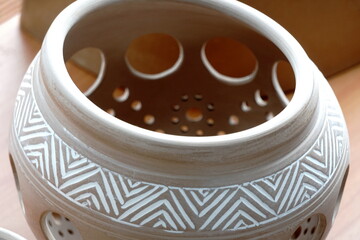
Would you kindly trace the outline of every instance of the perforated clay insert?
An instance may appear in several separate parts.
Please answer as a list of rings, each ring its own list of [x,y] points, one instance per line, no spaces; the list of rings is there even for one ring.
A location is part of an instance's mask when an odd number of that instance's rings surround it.
[[[82,240],[82,238],[78,230],[68,218],[58,213],[52,212],[47,212],[42,219],[42,225],[43,231],[48,240],[59,240],[63,239],[70,240]]]
[[[293,233],[290,238],[290,240],[317,240],[321,239],[323,234],[326,227],[326,222],[325,217],[321,214],[316,214],[308,218],[299,225]]]
[[[96,23],[96,19],[85,18],[69,33],[64,46],[65,61],[88,46],[98,50],[98,66],[93,67],[80,64],[95,74],[92,84],[77,82],[73,74],[71,74],[74,81],[95,104],[114,117],[143,128],[163,133],[192,136],[204,136],[219,135],[237,132],[256,126],[270,120],[285,108],[289,101],[286,93],[293,91],[295,79],[291,66],[280,50],[271,42],[261,35],[241,24],[219,14],[211,16],[196,14],[196,9],[192,19],[193,23],[185,26],[183,22],[188,16],[180,11],[176,12],[172,7],[167,8],[165,3],[163,10],[172,16],[166,24],[159,17],[161,12],[148,13],[147,17],[153,19],[142,24],[135,20],[133,15],[127,15],[127,27],[131,27],[132,31],[126,31],[117,25],[123,20],[115,17],[98,31],[95,24],[90,33],[84,26],[90,21]],[[83,40],[80,36],[89,36],[94,35]],[[78,65],[81,60],[74,59]],[[77,40],[82,39],[81,45]]]

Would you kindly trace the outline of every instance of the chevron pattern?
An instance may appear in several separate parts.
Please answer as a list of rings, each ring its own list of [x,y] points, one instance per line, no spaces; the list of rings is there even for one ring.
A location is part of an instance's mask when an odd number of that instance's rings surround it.
[[[321,134],[310,150],[302,157],[283,169],[268,176],[249,182],[237,185],[214,188],[199,188],[167,186],[139,181],[102,167],[90,159],[77,152],[59,137],[46,122],[35,101],[32,90],[32,73],[33,67],[30,67],[21,85],[16,101],[13,129],[29,163],[49,185],[74,203],[82,206],[86,209],[100,213],[116,222],[129,225],[160,229],[169,232],[180,233],[186,231],[232,231],[246,229],[259,226],[268,223],[286,215],[305,204],[315,197],[328,182],[338,167],[340,162],[348,157],[348,145],[345,127],[337,105],[329,101],[327,108],[327,118],[324,124]],[[336,151],[327,151],[330,147]]]

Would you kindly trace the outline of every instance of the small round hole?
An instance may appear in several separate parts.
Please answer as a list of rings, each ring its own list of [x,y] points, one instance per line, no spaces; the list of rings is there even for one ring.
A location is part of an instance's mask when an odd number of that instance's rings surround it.
[[[115,110],[112,108],[108,109],[107,108],[106,112],[111,115],[114,116],[116,115]]]
[[[172,106],[173,111],[179,111],[180,110],[180,106],[176,104]]]
[[[53,225],[51,220],[47,220],[49,221],[47,222],[50,227],[54,226]]]
[[[214,111],[215,108],[213,103],[210,103],[207,105],[207,109],[210,111]]]
[[[171,121],[173,124],[178,124],[180,121],[178,117],[173,117],[172,116]]]
[[[155,120],[155,117],[152,115],[148,114],[144,116],[144,121],[147,125],[151,125],[154,124]]]
[[[266,119],[267,121],[271,120],[274,116],[275,115],[271,112],[267,112],[266,115]]]
[[[180,128],[181,132],[186,133],[189,131],[189,127],[185,125],[182,125]]]
[[[224,82],[228,84],[236,85],[243,84],[247,83],[251,81],[255,78],[257,72],[258,66],[257,60],[253,52],[244,44],[234,39],[229,38],[225,37],[217,37],[207,41],[203,46],[201,53],[201,57],[203,62],[205,66],[212,75],[219,80]]]
[[[137,76],[146,79],[158,79],[169,75],[176,71],[181,65],[183,58],[183,50],[181,44],[173,37],[167,34],[159,33],[151,33],[138,37],[131,42],[125,54],[125,60],[131,72]]]
[[[133,101],[131,104],[131,108],[135,111],[140,111],[142,107],[142,105],[141,101],[137,100]]]
[[[184,102],[188,101],[189,97],[188,95],[183,95],[181,98],[182,101]]]
[[[113,97],[116,101],[121,102],[123,102],[127,100],[129,96],[129,89],[125,87],[117,87],[113,92]]]
[[[64,237],[64,235],[62,231],[58,231],[58,233],[60,237]]]
[[[291,239],[298,239],[300,237],[302,230],[301,226],[299,226],[295,231],[292,236]]]
[[[87,96],[89,95],[98,87],[102,80],[105,67],[105,59],[104,55],[102,51],[96,48],[85,48],[72,55],[70,59],[66,61],[66,67],[69,74],[73,81],[80,90]]]
[[[203,130],[200,130],[200,129],[196,131],[196,135],[199,136],[203,136],[204,134]]]
[[[186,111],[186,117],[188,121],[195,122],[201,121],[201,120],[203,117],[202,111],[200,109],[196,108],[191,108]]]
[[[239,118],[235,115],[231,115],[229,118],[229,124],[232,125],[238,125],[239,123]]]
[[[294,240],[295,239],[299,240],[306,239],[322,239],[322,237],[326,228],[326,219],[324,215],[322,214],[315,214],[303,220],[298,226],[291,236],[290,239]]]
[[[54,221],[56,225],[60,225],[62,221],[62,218],[60,214],[53,212],[51,214]]]
[[[256,90],[255,95],[255,100],[257,104],[261,107],[263,107],[267,106],[269,97],[268,96],[267,94],[260,90]]]
[[[210,118],[208,118],[207,121],[208,126],[214,126],[215,122],[214,119]]]
[[[198,101],[201,101],[203,98],[204,97],[200,94],[196,94],[195,96],[194,94],[194,99]]]
[[[248,102],[247,101],[243,101],[241,105],[241,108],[243,112],[247,112],[251,111],[251,108]]]
[[[73,230],[69,229],[66,231],[71,235],[73,235],[74,234]]]

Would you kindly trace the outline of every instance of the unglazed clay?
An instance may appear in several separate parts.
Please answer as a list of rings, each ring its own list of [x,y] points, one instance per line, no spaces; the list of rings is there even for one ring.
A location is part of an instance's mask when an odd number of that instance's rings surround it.
[[[19,235],[16,234],[6,229],[0,228],[0,239],[3,240],[27,240],[25,239]]]
[[[50,27],[40,53],[34,60],[24,78],[17,97],[11,134],[10,155],[25,215],[37,239],[305,239],[325,239],[335,218],[346,178],[349,161],[349,145],[346,127],[341,111],[334,95],[326,80],[293,37],[275,22],[257,11],[236,1],[142,0],[137,1],[121,0],[77,1],[63,11]],[[146,34],[175,40],[173,47],[179,54],[168,69],[154,73],[132,66],[138,58],[131,58],[129,47]],[[104,62],[96,82],[84,95],[76,86],[68,74],[65,63],[73,54],[87,47],[100,48]],[[254,61],[253,68],[244,75],[227,75],[215,68],[206,47],[221,40],[230,44],[234,41],[241,42],[241,50],[247,48]],[[277,73],[278,64],[285,61],[290,63],[296,79],[296,89],[290,103],[281,89]]]

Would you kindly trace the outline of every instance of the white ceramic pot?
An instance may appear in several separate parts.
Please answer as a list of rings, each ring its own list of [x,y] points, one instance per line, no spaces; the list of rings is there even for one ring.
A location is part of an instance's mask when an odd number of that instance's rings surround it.
[[[26,239],[17,234],[14,233],[6,229],[2,228],[0,228],[0,239],[3,240],[26,240]]]
[[[31,65],[23,80],[17,97],[11,134],[10,152],[26,218],[37,239],[280,239],[324,239],[328,233],[336,215],[349,163],[349,143],[344,119],[335,97],[326,80],[293,37],[275,22],[254,9],[235,1],[198,0],[152,1],[109,0],[93,1],[86,0],[75,2],[58,16],[50,28],[40,52]],[[127,46],[133,46],[144,34],[172,40],[177,57],[167,69],[155,72],[138,67]],[[65,67],[65,61],[76,52],[87,47],[101,49],[104,63],[97,80],[85,95],[74,84]],[[277,68],[279,61],[288,61],[295,75],[296,85],[294,96],[289,103],[280,86]],[[238,53],[250,56],[252,71],[238,72],[242,65],[234,68],[229,67]],[[223,69],[215,67],[217,60],[228,62]],[[211,58],[210,46],[217,54],[225,59]],[[161,46],[157,50],[167,55],[171,50],[161,51],[169,45]],[[233,44],[240,49],[232,51],[226,48]]]

